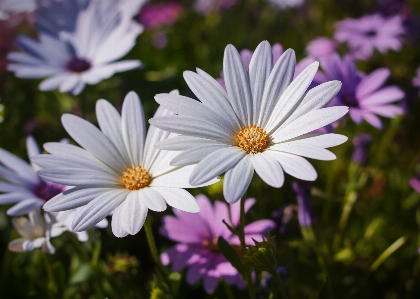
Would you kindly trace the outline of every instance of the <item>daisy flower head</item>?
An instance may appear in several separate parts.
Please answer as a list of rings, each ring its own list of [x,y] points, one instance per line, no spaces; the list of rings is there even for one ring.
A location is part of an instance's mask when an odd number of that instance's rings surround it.
[[[72,223],[72,231],[85,231],[112,213],[112,230],[115,236],[122,237],[139,232],[146,218],[148,209],[155,211],[164,211],[168,205],[184,211],[194,213],[200,210],[193,196],[181,188],[191,188],[188,179],[194,166],[181,167],[168,164],[177,153],[156,149],[153,144],[168,137],[169,133],[151,127],[147,134],[143,111],[139,97],[131,91],[124,100],[121,116],[111,104],[104,100],[98,100],[96,107],[96,113],[100,129],[88,122],[74,115],[63,115],[62,120],[63,126],[69,134],[82,148],[70,144],[48,143],[43,146],[50,154],[40,155],[32,158],[33,162],[43,168],[37,172],[41,177],[54,183],[70,185],[74,187],[56,196],[44,205],[44,210],[51,212],[64,211],[81,207],[78,211]],[[158,108],[155,117],[172,114],[163,108]],[[209,179],[201,185],[207,185],[217,181]]]
[[[196,73],[188,71],[184,73],[184,79],[200,101],[178,95],[162,94],[155,96],[156,102],[176,114],[151,118],[150,123],[154,126],[180,135],[155,144],[161,149],[182,151],[171,161],[171,165],[184,166],[198,163],[191,175],[190,180],[191,185],[199,185],[224,173],[224,197],[230,203],[234,203],[242,197],[250,184],[254,171],[270,186],[281,187],[284,181],[284,172],[303,180],[315,180],[317,176],[315,169],[304,157],[322,160],[332,160],[337,157],[325,148],[338,145],[346,141],[347,137],[335,134],[309,134],[313,131],[339,119],[347,113],[348,107],[335,107],[323,108],[340,90],[341,83],[337,81],[328,82],[307,91],[318,68],[318,62],[314,62],[305,69],[294,79],[295,65],[295,56],[293,50],[286,50],[273,67],[272,60],[272,52],[270,44],[264,40],[257,48],[252,57],[248,73],[244,66],[240,55],[232,45],[228,45],[225,50],[223,71],[227,91],[212,77],[200,69]]]
[[[354,60],[348,55],[341,58],[337,53],[329,57],[320,59],[323,72],[317,73],[316,80],[318,83],[330,80],[340,80],[343,85],[340,91],[336,96],[332,103],[338,105],[345,105],[349,107],[349,114],[355,123],[360,124],[364,119],[373,126],[377,128],[382,128],[382,123],[378,115],[384,117],[393,118],[395,115],[403,113],[403,109],[399,106],[393,105],[393,103],[404,98],[404,92],[395,85],[383,87],[391,72],[386,68],[380,68],[367,75],[357,70]]]
[[[31,165],[18,157],[0,148],[0,204],[16,204],[6,212],[10,216],[17,216],[25,214],[33,210],[42,207],[46,201],[65,190],[65,186],[45,181],[38,177],[35,171],[39,168],[33,164]],[[26,141],[28,156],[30,158],[41,153],[33,137],[29,136]]]
[[[165,216],[163,220],[163,225],[161,228],[161,233],[168,238],[179,243],[160,255],[164,265],[172,264],[172,271],[179,271],[188,267],[186,279],[190,285],[194,284],[203,277],[204,290],[208,293],[214,293],[220,279],[231,285],[235,285],[241,288],[245,287],[245,283],[240,275],[234,267],[230,264],[219,250],[217,243],[220,236],[222,237],[236,249],[240,252],[240,243],[239,238],[232,233],[222,221],[223,220],[227,221],[229,225],[235,228],[239,226],[240,212],[240,207],[239,203],[228,205],[217,200],[213,206],[208,198],[202,195],[196,197],[201,209],[196,215],[174,210],[175,216]],[[253,239],[261,242],[263,234],[275,228],[275,222],[268,220],[261,220],[251,223],[245,226],[245,243],[248,245],[254,245]],[[245,204],[245,211],[249,210],[255,202],[255,199],[246,199]]]
[[[377,49],[380,53],[384,54],[390,49],[397,51],[399,51],[402,46],[401,35],[405,32],[402,19],[400,16],[384,17],[379,14],[375,14],[356,19],[348,19],[340,21],[336,23],[336,29],[334,37],[338,42],[347,42],[351,50],[354,57],[358,59],[368,59],[372,55],[374,50]]]
[[[55,253],[55,249],[50,242],[50,231],[52,220],[48,214],[45,214],[44,219],[39,209],[36,209],[28,213],[28,218],[22,217],[15,218],[11,221],[18,232],[22,237],[14,240],[9,243],[9,250],[16,252],[22,252],[31,251],[36,248],[41,248],[43,252],[51,254]]]
[[[12,52],[7,56],[11,62],[8,67],[9,71],[13,71],[18,78],[45,78],[38,87],[42,91],[52,90],[57,88],[62,92],[70,92],[75,95],[79,94],[84,88],[86,83],[93,85],[117,73],[137,68],[142,64],[137,60],[116,61],[128,53],[135,44],[136,39],[142,30],[142,26],[127,18],[121,17],[121,12],[110,5],[104,7],[102,1],[91,1],[88,7],[78,14],[74,32],[61,32],[58,38],[42,32],[39,35],[39,41],[23,36],[18,37],[16,43],[24,52]]]
[[[8,19],[10,14],[14,14],[26,12],[32,12],[36,7],[36,5],[35,0],[0,0],[0,20],[6,20]]]

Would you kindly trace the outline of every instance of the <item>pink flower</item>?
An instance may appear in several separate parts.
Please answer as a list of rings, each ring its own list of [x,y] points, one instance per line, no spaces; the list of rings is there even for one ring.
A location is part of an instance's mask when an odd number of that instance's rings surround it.
[[[418,177],[414,177],[410,179],[409,182],[412,188],[416,190],[419,194],[420,192],[420,178]]]
[[[165,216],[163,220],[163,225],[161,229],[161,233],[168,238],[179,243],[160,255],[164,265],[171,263],[173,271],[179,271],[187,267],[188,268],[186,280],[189,284],[193,284],[203,277],[204,290],[208,293],[213,293],[216,288],[220,278],[224,279],[228,284],[235,285],[241,288],[245,287],[245,283],[240,275],[234,267],[230,264],[220,252],[217,245],[218,236],[221,236],[235,248],[240,249],[240,243],[239,238],[231,233],[222,220],[224,220],[230,225],[235,228],[239,225],[240,213],[240,202],[229,205],[226,202],[216,201],[213,206],[208,198],[202,194],[196,197],[201,209],[199,213],[193,214],[184,212],[174,209],[175,216]],[[262,234],[275,227],[275,223],[270,220],[259,220],[245,226],[245,240],[247,244],[253,245],[252,237],[258,241],[262,241]],[[245,211],[246,213],[255,202],[255,199],[247,199],[245,203]]]
[[[320,64],[324,73],[318,73],[315,79],[317,83],[321,83],[332,80],[338,80],[342,82],[342,88],[330,105],[343,105],[349,107],[349,114],[355,123],[360,124],[364,119],[373,126],[377,128],[382,128],[382,123],[378,116],[393,118],[395,115],[404,113],[401,107],[391,104],[404,98],[404,92],[398,87],[394,85],[383,87],[391,72],[386,68],[380,68],[367,75],[357,70],[354,61],[349,55],[342,58],[337,54],[330,57],[320,59]]]
[[[308,56],[310,56],[318,59],[319,58],[328,56],[336,52],[337,46],[338,46],[336,42],[335,41],[325,37],[318,37],[312,41],[308,44],[305,50]]]
[[[151,28],[158,27],[163,25],[167,25],[169,26],[174,24],[182,11],[182,5],[172,2],[169,3],[149,4],[144,5],[141,10],[138,17],[140,23],[147,28]]]
[[[381,54],[385,53],[390,49],[397,51],[401,49],[402,45],[400,37],[405,31],[403,27],[401,16],[396,16],[388,18],[383,17],[379,14],[375,14],[373,15],[365,16],[359,19],[347,19],[336,23],[336,30],[334,38],[340,42],[347,42],[351,50],[354,57],[358,59],[367,59],[372,55],[374,50],[377,49]]]

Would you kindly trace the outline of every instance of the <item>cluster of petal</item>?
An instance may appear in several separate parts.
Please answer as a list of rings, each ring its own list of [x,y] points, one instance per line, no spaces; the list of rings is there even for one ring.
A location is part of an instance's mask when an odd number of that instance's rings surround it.
[[[305,51],[308,56],[313,57],[317,59],[319,59],[323,57],[326,57],[335,53],[337,49],[338,45],[334,40],[324,37],[318,37],[307,44]]]
[[[390,49],[397,51],[401,49],[402,45],[401,36],[405,31],[402,23],[402,19],[399,15],[387,18],[379,14],[375,14],[356,19],[348,19],[340,21],[336,23],[336,29],[334,37],[338,42],[347,42],[351,50],[354,57],[360,59],[367,59],[372,55],[374,50],[377,49],[381,54],[385,53]]]
[[[39,209],[29,212],[28,217],[30,218],[22,217],[15,218],[11,221],[18,232],[22,237],[14,240],[9,243],[9,250],[19,252],[31,251],[36,248],[41,248],[45,252],[51,254],[55,253],[55,249],[50,242],[50,236],[51,220],[50,215],[46,214],[44,219]]]
[[[148,209],[155,211],[164,211],[168,205],[189,212],[198,212],[199,208],[193,196],[181,188],[189,188],[188,179],[194,166],[184,167],[176,167],[168,164],[177,153],[155,149],[154,144],[168,137],[169,133],[152,127],[147,134],[143,111],[139,97],[131,91],[124,100],[121,116],[111,104],[104,100],[98,100],[96,107],[96,114],[101,131],[91,123],[73,115],[63,115],[62,123],[68,133],[82,148],[70,144],[52,143],[44,143],[45,150],[50,153],[33,157],[31,161],[43,168],[37,172],[43,178],[49,181],[74,187],[54,197],[43,206],[46,211],[57,212],[79,208],[71,226],[73,231],[83,231],[99,222],[112,213],[112,229],[115,236],[122,237],[139,232],[146,218]],[[150,184],[137,190],[129,190],[123,184],[122,175],[128,168],[141,166],[150,176]],[[171,114],[163,108],[159,108],[155,115],[159,116]],[[208,180],[202,186],[215,182]]]
[[[158,148],[182,152],[171,161],[172,165],[185,166],[198,163],[191,175],[190,180],[191,185],[199,185],[224,173],[224,197],[229,203],[233,203],[243,196],[251,181],[254,171],[269,185],[277,188],[282,186],[284,181],[284,172],[303,180],[315,180],[317,176],[315,169],[304,157],[322,160],[332,160],[336,158],[334,154],[326,149],[340,144],[346,141],[347,137],[335,134],[313,134],[309,133],[339,119],[347,113],[348,107],[334,107],[324,108],[340,90],[341,83],[337,81],[328,82],[307,91],[318,69],[318,63],[314,62],[293,79],[295,71],[295,56],[292,50],[286,50],[273,66],[271,45],[267,42],[262,42],[253,54],[248,72],[245,68],[240,55],[231,44],[226,47],[224,58],[224,78],[226,85],[226,90],[212,77],[198,68],[196,73],[188,71],[184,73],[185,81],[200,101],[178,95],[162,94],[155,96],[156,101],[176,115],[151,118],[149,122],[154,126],[180,135],[155,144]],[[258,148],[259,153],[249,153],[237,145],[236,138],[241,131],[247,128],[254,128],[265,136],[265,143]]]
[[[140,23],[146,28],[151,28],[158,27],[164,25],[171,25],[175,23],[179,16],[182,11],[182,7],[180,4],[173,2],[168,3],[148,4],[143,6],[139,14],[138,18]]]
[[[51,32],[45,33],[39,32],[39,41],[23,36],[18,37],[16,42],[23,52],[12,52],[7,56],[11,62],[8,68],[19,78],[45,78],[38,88],[43,91],[57,89],[61,92],[70,92],[75,95],[80,93],[84,88],[86,84],[95,84],[110,77],[115,73],[137,68],[141,65],[140,61],[134,60],[116,61],[128,53],[135,44],[136,39],[142,30],[141,26],[122,14],[121,10],[115,9],[115,5],[104,5],[100,0],[91,0],[87,8],[79,12],[72,32],[60,32],[58,37],[51,35]],[[63,5],[67,2],[59,2]]]
[[[0,204],[16,204],[6,212],[10,216],[19,216],[27,213],[35,209],[39,209],[44,203],[54,196],[64,191],[65,187],[61,185],[53,184],[40,179],[35,172],[38,169],[36,165],[31,165],[18,157],[0,148]],[[41,153],[35,141],[32,137],[28,137],[26,141],[27,146],[28,156],[30,158]]]
[[[26,12],[31,12],[35,9],[36,5],[35,0],[0,0],[0,20],[6,20],[9,18],[10,14],[14,14]]]
[[[196,0],[194,6],[195,11],[196,11],[202,14],[207,14],[213,11],[219,11],[223,9],[227,9],[235,5],[236,4],[236,0]]]
[[[172,262],[172,267],[173,271],[179,271],[188,267],[186,279],[189,284],[195,284],[199,279],[203,278],[204,287],[207,293],[213,293],[221,277],[226,283],[240,287],[244,287],[245,283],[237,271],[224,257],[217,247],[217,240],[220,235],[233,246],[239,248],[240,242],[237,236],[233,235],[222,221],[223,219],[231,226],[235,228],[238,226],[240,217],[240,203],[228,205],[217,200],[213,206],[208,198],[202,195],[195,197],[200,207],[200,212],[196,214],[191,214],[174,210],[175,216],[165,216],[163,220],[163,225],[161,229],[161,233],[168,238],[179,243],[160,255],[162,262],[166,265]],[[245,241],[249,246],[254,244],[252,240],[262,241],[262,235],[275,227],[275,223],[270,220],[259,220],[245,226]],[[245,211],[248,211],[255,202],[255,199],[247,199],[245,202]]]
[[[290,7],[297,7],[302,5],[305,1],[306,0],[269,0],[270,4],[274,7],[281,9],[284,9]]]
[[[374,71],[368,75],[366,75],[356,69],[354,60],[348,55],[342,58],[339,57],[337,53],[327,58],[323,58],[320,60],[323,73],[318,73],[315,79],[318,83],[325,82],[329,80],[340,80],[343,85],[340,91],[335,98],[332,104],[341,105],[347,105],[350,109],[349,114],[355,123],[360,124],[364,119],[373,126],[377,128],[382,128],[382,123],[377,115],[385,117],[392,118],[396,115],[404,112],[401,107],[391,104],[404,98],[404,92],[395,85],[383,87],[391,72],[385,68],[381,68]]]

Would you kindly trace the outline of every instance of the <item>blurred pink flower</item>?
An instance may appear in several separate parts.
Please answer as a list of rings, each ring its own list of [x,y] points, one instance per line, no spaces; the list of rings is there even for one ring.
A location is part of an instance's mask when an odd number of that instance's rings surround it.
[[[318,37],[309,43],[306,48],[305,51],[307,55],[316,58],[325,57],[335,53],[338,45],[337,44],[334,40],[324,37]]]
[[[201,209],[199,213],[193,214],[184,212],[174,209],[175,216],[165,216],[163,220],[163,225],[161,229],[161,233],[168,238],[179,243],[160,255],[164,265],[171,263],[173,271],[179,271],[188,267],[187,275],[186,279],[189,284],[194,284],[202,277],[204,286],[207,293],[213,293],[221,277],[229,284],[236,285],[241,288],[246,286],[240,274],[237,271],[226,259],[219,250],[217,245],[218,237],[221,236],[235,248],[240,249],[240,243],[239,238],[230,231],[222,221],[223,219],[230,225],[235,228],[239,225],[240,213],[240,202],[229,205],[226,202],[216,201],[213,206],[208,198],[202,194],[196,197]],[[262,234],[275,227],[275,223],[270,220],[261,220],[251,223],[245,226],[245,240],[247,244],[253,245],[252,237],[258,241],[262,241]],[[245,202],[245,212],[247,212],[255,202],[255,199],[247,199]]]
[[[367,59],[372,55],[374,50],[377,49],[381,54],[385,53],[390,49],[397,51],[401,49],[402,43],[400,36],[405,32],[402,22],[401,16],[395,16],[387,18],[384,17],[379,14],[375,14],[356,19],[346,19],[336,23],[335,39],[340,42],[347,42],[351,50],[354,57],[358,59]]]
[[[223,9],[227,9],[231,7],[236,4],[236,0],[196,0],[194,5],[194,9],[199,13],[203,14],[207,14],[213,11],[219,11]]]
[[[178,18],[183,9],[181,5],[177,3],[173,2],[167,3],[147,4],[143,6],[139,14],[138,18],[139,22],[147,28],[151,28],[158,27],[163,25],[167,25],[169,26],[174,24]]]
[[[410,179],[409,182],[412,188],[416,190],[419,194],[420,192],[420,178],[418,177],[414,177]]]
[[[364,119],[373,126],[377,128],[382,128],[382,123],[378,116],[393,118],[395,115],[404,113],[401,107],[391,104],[404,98],[405,94],[400,88],[394,85],[385,87],[383,86],[391,72],[386,68],[380,68],[367,75],[357,70],[353,59],[348,55],[342,58],[337,53],[327,58],[320,59],[320,64],[323,70],[323,74],[319,72],[315,78],[318,84],[332,80],[338,80],[342,82],[342,88],[330,104],[333,105],[343,105],[349,107],[349,114],[355,123],[360,124]]]

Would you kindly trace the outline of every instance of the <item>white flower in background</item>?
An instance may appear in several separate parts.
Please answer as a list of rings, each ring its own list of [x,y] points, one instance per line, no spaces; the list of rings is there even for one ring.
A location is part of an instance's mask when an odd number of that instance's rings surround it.
[[[306,1],[304,0],[269,0],[269,1],[272,6],[280,9],[284,9],[290,7],[295,7],[300,6]]]
[[[35,209],[39,209],[48,200],[65,190],[65,186],[47,182],[39,178],[35,171],[39,169],[36,165],[30,164],[1,148],[0,149],[0,204],[16,204],[6,212],[10,216],[19,216],[27,213]],[[26,141],[28,156],[30,158],[41,153],[33,137],[29,136]]]
[[[31,211],[28,215],[29,219],[25,217],[20,217],[12,219],[12,222],[18,232],[22,237],[14,240],[9,243],[9,248],[11,251],[20,252],[31,251],[36,248],[41,248],[45,252],[51,254],[55,253],[55,249],[50,242],[50,235],[51,219],[48,214],[45,214],[45,219],[42,218],[42,215],[39,209]]]
[[[52,90],[57,88],[62,92],[70,92],[75,95],[79,94],[87,84],[93,85],[117,73],[140,67],[141,62],[137,60],[130,60],[116,61],[128,53],[135,44],[137,36],[142,32],[142,27],[130,19],[121,17],[121,12],[112,6],[105,6],[109,9],[104,8],[101,1],[91,1],[90,5],[78,14],[74,32],[61,32],[58,38],[43,33],[39,33],[39,42],[23,35],[17,38],[16,43],[25,52],[12,52],[7,56],[11,62],[7,68],[19,78],[45,78],[38,87],[43,91]]]
[[[327,82],[307,91],[318,69],[318,62],[314,62],[305,69],[294,79],[295,65],[295,56],[293,50],[286,50],[273,67],[272,62],[272,51],[269,43],[264,41],[257,48],[253,55],[247,72],[237,50],[231,45],[226,46],[223,70],[227,93],[218,82],[199,68],[196,73],[188,71],[184,73],[184,77],[190,88],[201,102],[180,95],[162,94],[155,97],[159,104],[177,114],[155,117],[149,121],[153,126],[181,135],[156,143],[157,148],[168,150],[183,151],[171,161],[171,165],[182,166],[197,164],[189,180],[191,186],[199,185],[224,173],[224,195],[226,200],[231,203],[235,202],[243,196],[251,181],[254,171],[270,186],[281,187],[284,181],[283,171],[299,179],[312,181],[316,179],[317,173],[313,167],[304,157],[322,160],[332,160],[337,157],[325,148],[338,145],[346,141],[347,137],[335,134],[310,134],[315,130],[334,122],[349,111],[345,106],[324,108],[338,92],[341,86],[339,81]]]
[[[37,172],[44,179],[60,184],[68,184],[76,187],[56,196],[44,205],[44,209],[49,212],[57,212],[81,207],[72,224],[73,231],[82,231],[96,224],[112,213],[112,229],[115,236],[122,237],[139,232],[146,218],[148,209],[155,211],[164,211],[168,205],[187,212],[199,212],[199,207],[194,197],[182,188],[191,188],[188,179],[195,166],[181,167],[170,166],[169,162],[178,153],[159,150],[153,146],[156,142],[166,139],[170,133],[151,127],[146,137],[146,126],[142,107],[139,98],[134,92],[130,92],[124,100],[121,116],[111,104],[104,100],[99,100],[95,108],[100,130],[90,123],[74,115],[63,115],[62,120],[63,126],[72,138],[81,145],[84,149],[72,145],[57,143],[48,143],[43,146],[51,154],[35,156],[32,161],[44,169]],[[159,108],[154,116],[169,115],[169,111]],[[209,180],[200,185],[207,185],[216,181]]]
[[[37,0],[36,20],[35,25],[38,31],[57,37],[59,36],[59,33],[63,31],[68,32],[74,32],[76,25],[76,23],[79,13],[87,8],[92,2],[99,1],[101,2],[100,8],[105,12],[109,9],[121,12],[121,17],[130,20],[133,16],[139,12],[140,8],[144,3],[144,0],[59,0],[61,1],[53,0]]]
[[[35,8],[36,7],[35,0],[0,0],[0,20],[7,20],[9,16],[9,14],[13,14],[27,12],[32,12]]]

